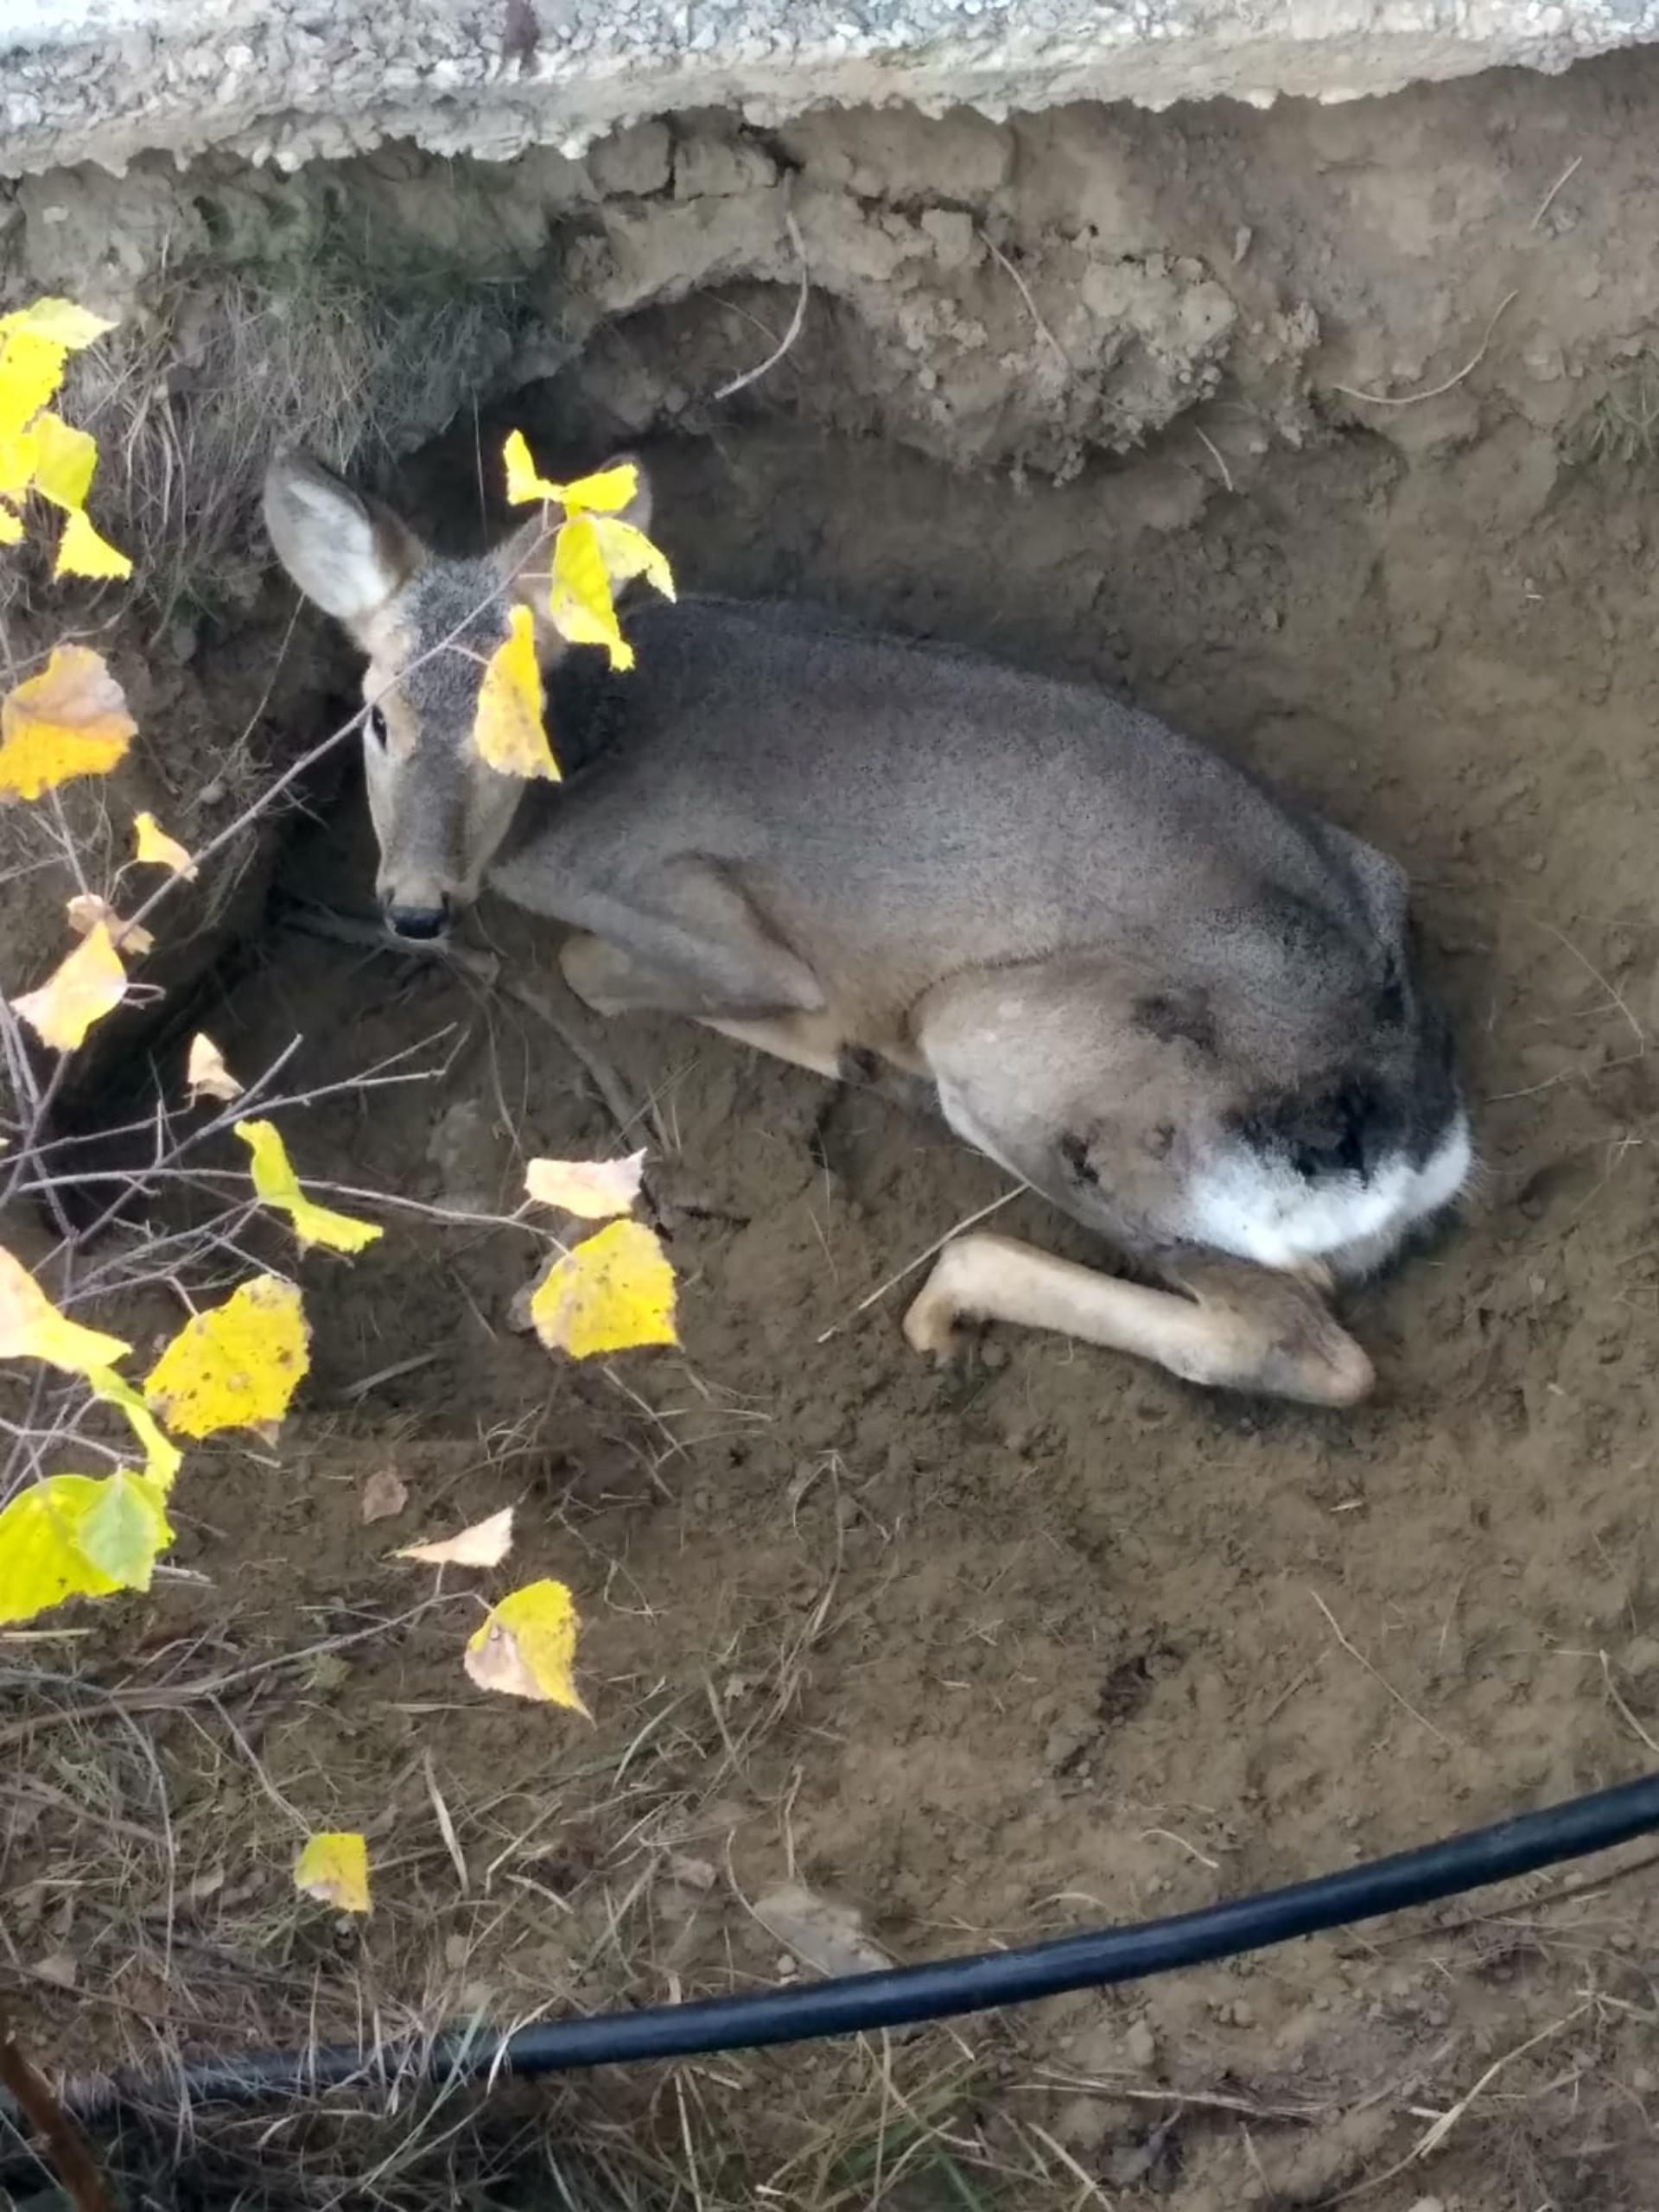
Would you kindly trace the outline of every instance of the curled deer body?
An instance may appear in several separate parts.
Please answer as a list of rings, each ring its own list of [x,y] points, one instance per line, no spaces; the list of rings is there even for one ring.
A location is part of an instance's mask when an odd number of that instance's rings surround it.
[[[1471,1173],[1471,1142],[1447,1026],[1413,962],[1403,873],[1382,855],[1145,714],[1095,690],[1014,671],[969,652],[909,644],[807,609],[700,598],[641,606],[629,617],[636,669],[613,676],[597,652],[569,649],[545,619],[548,540],[542,523],[479,561],[439,558],[400,521],[302,456],[273,463],[265,493],[270,532],[288,572],[366,652],[365,757],[388,923],[406,938],[435,939],[483,886],[572,930],[561,957],[576,994],[601,1014],[646,1008],[679,1013],[832,1078],[882,1067],[925,1089],[952,1129],[1108,1241],[1154,1282],[1122,1281],[983,1233],[947,1245],[905,1321],[914,1345],[943,1352],[962,1316],[1036,1325],[1146,1357],[1190,1379],[1337,1405],[1363,1396],[1373,1369],[1326,1305],[1332,1282],[1373,1270],[1459,1196]],[[566,780],[526,784],[489,768],[471,741],[479,682],[517,593],[537,608],[550,734]]]

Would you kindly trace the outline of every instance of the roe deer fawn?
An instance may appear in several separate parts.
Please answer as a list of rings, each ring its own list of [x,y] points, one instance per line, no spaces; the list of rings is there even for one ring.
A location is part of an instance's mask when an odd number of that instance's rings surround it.
[[[1185,1378],[1326,1404],[1354,1403],[1372,1386],[1371,1363],[1327,1309],[1332,1282],[1372,1271],[1458,1197],[1471,1173],[1471,1141],[1446,1023],[1413,963],[1404,874],[1391,860],[1143,713],[1091,689],[1014,671],[968,652],[911,643],[803,608],[696,598],[640,606],[629,620],[638,667],[613,675],[599,652],[568,648],[546,618],[549,525],[539,519],[482,559],[439,558],[398,518],[302,455],[274,461],[264,493],[269,531],[290,577],[367,652],[364,747],[385,918],[401,938],[433,941],[482,886],[575,931],[561,952],[567,981],[593,1009],[675,1011],[833,1079],[886,1069],[925,1090],[950,1128],[1100,1236],[1163,1288],[1093,1272],[997,1235],[966,1234],[946,1246],[903,1324],[913,1346],[943,1353],[959,1317],[1022,1322],[1147,1357]],[[536,610],[549,730],[565,780],[524,782],[493,771],[471,741],[479,681],[517,594]],[[633,521],[650,513],[643,473]]]

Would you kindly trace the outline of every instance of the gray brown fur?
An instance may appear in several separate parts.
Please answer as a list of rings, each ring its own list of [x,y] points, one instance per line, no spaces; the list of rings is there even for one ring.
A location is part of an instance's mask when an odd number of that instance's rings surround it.
[[[565,948],[566,975],[592,1006],[681,1012],[830,1075],[871,1057],[932,1087],[955,1128],[1173,1287],[1173,1294],[1096,1277],[995,1237],[953,1246],[906,1319],[912,1341],[941,1350],[959,1312],[1031,1320],[1145,1353],[1194,1378],[1344,1402],[1370,1387],[1370,1364],[1325,1313],[1319,1286],[1387,1258],[1427,1207],[1413,1195],[1372,1223],[1368,1192],[1439,1192],[1467,1149],[1449,1035],[1412,957],[1403,874],[1381,854],[1135,709],[1093,690],[1017,672],[967,652],[915,645],[809,609],[700,599],[639,605],[627,621],[638,666],[616,677],[541,626],[549,731],[567,780],[517,785],[483,767],[470,742],[480,671],[517,590],[545,605],[546,545],[533,530],[484,563],[443,563],[308,462],[277,461],[266,495],[273,537],[291,574],[365,644],[388,734],[365,741],[388,912],[427,927],[489,882],[502,896],[582,934]],[[1276,1208],[1317,1246],[1262,1267],[1249,1254],[1279,1250]]]

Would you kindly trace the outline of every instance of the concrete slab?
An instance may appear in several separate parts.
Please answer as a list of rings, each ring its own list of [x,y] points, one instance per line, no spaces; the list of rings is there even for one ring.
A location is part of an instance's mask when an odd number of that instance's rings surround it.
[[[414,0],[391,8],[371,0],[276,5],[219,0],[0,0],[0,175],[89,161],[118,171],[142,151],[169,150],[182,161],[215,148],[288,167],[405,137],[432,151],[505,158],[538,143],[575,153],[619,124],[673,111],[737,106],[753,121],[772,124],[817,106],[906,101],[931,113],[965,105],[995,116],[1092,97],[1154,107],[1219,96],[1264,105],[1286,93],[1335,102],[1507,64],[1554,73],[1582,58],[1659,36],[1659,0]]]

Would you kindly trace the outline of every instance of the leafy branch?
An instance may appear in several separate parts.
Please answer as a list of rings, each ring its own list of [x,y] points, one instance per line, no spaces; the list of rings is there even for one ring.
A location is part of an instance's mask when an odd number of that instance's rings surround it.
[[[93,888],[58,798],[64,785],[118,770],[140,734],[121,685],[96,650],[65,641],[0,699],[0,804],[40,809],[73,885],[63,911],[72,944],[42,982],[0,998],[0,1064],[16,1100],[3,1203],[46,1205],[59,1229],[58,1246],[34,1269],[0,1243],[0,1363],[16,1364],[26,1385],[21,1420],[0,1420],[10,1448],[0,1483],[0,1626],[29,1621],[65,1603],[145,1590],[175,1540],[173,1503],[196,1445],[239,1431],[268,1440],[284,1420],[310,1368],[310,1330],[301,1283],[243,1249],[252,1224],[276,1217],[292,1233],[299,1262],[315,1251],[348,1260],[385,1236],[382,1225],[321,1202],[289,1160],[270,1091],[282,1061],[245,1089],[206,1034],[191,1039],[181,1102],[157,1103],[149,1159],[130,1169],[78,1174],[49,1130],[73,1058],[118,1007],[162,995],[143,976],[159,911],[181,884],[191,883],[357,723],[357,715],[286,769],[233,821],[192,851],[148,810],[132,815],[129,856],[105,894]],[[558,777],[543,721],[538,616],[569,643],[601,646],[620,671],[633,664],[616,614],[613,588],[640,577],[672,596],[669,563],[626,514],[639,491],[631,463],[563,485],[541,478],[517,432],[503,448],[509,499],[542,506],[543,528],[521,575],[503,582],[508,633],[484,668],[473,740],[489,765],[517,778]],[[655,1232],[634,1217],[645,1154],[603,1162],[531,1160],[515,1228],[530,1230],[549,1250],[530,1313],[543,1344],[577,1360],[677,1341],[674,1276]],[[131,577],[132,561],[100,536],[86,512],[99,459],[97,441],[54,411],[69,357],[114,327],[68,301],[46,299],[0,319],[0,548],[19,547],[46,513],[59,517],[54,575],[115,583]],[[587,1713],[574,1674],[579,1622],[566,1586],[543,1578],[491,1599],[460,1657],[480,1688]],[[369,1865],[362,1835],[341,1830],[308,1838],[293,1869],[296,1886],[340,1910],[369,1910]],[[168,1186],[211,1194],[219,1211],[188,1229],[148,1230],[116,1262],[86,1272],[83,1255],[132,1199]],[[160,1283],[181,1300],[188,1316],[140,1376],[127,1338],[79,1315],[119,1319],[121,1300]],[[493,1572],[512,1547],[511,1516],[397,1554],[416,1567]],[[105,2212],[92,2178],[75,2177],[44,2106],[36,2118],[79,2212]],[[108,1181],[117,1188],[88,1229],[72,1225],[69,1191]],[[197,1164],[203,1139],[234,1134],[246,1163],[229,1173]],[[549,1210],[595,1227],[569,1246],[541,1221]],[[119,895],[129,868],[162,872],[137,900]],[[524,601],[541,550],[549,550],[544,606]],[[0,2020],[0,2069],[27,2069]],[[222,1109],[190,1129],[175,1121],[207,1099]],[[423,1079],[407,1070],[363,1077],[363,1082]],[[53,1058],[42,1076],[24,1033]]]

